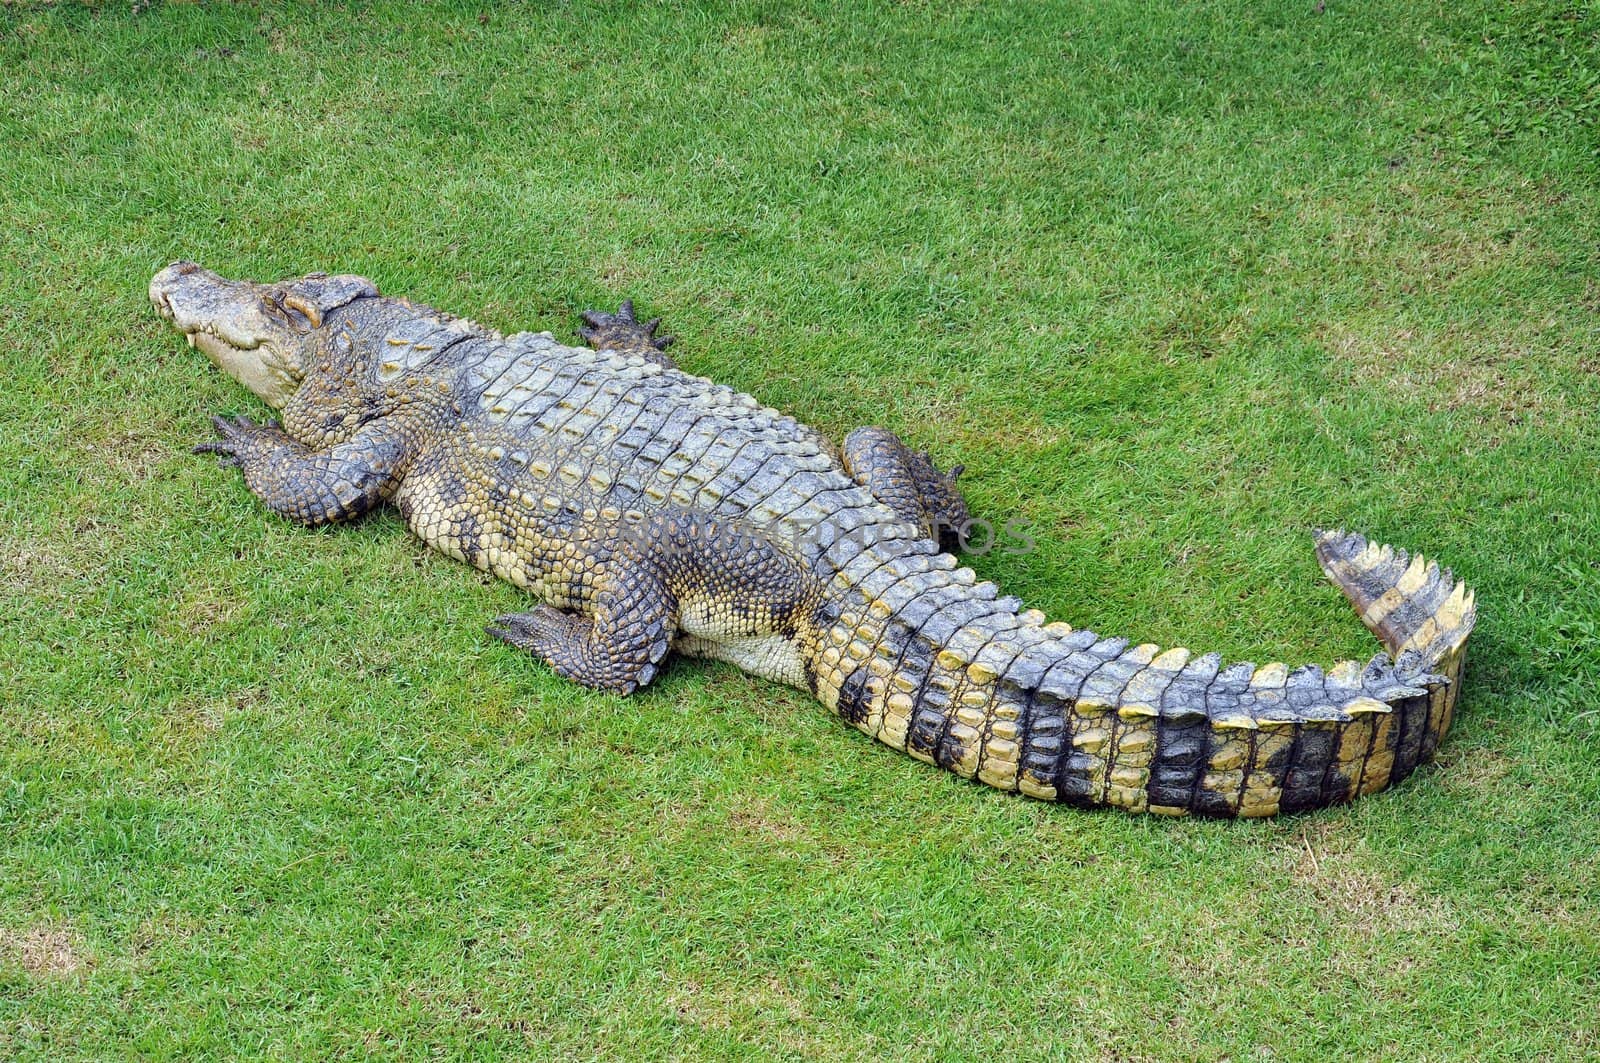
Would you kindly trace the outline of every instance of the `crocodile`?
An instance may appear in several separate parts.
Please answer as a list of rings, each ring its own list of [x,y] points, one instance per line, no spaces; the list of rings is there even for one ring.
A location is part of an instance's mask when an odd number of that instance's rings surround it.
[[[1315,533],[1318,561],[1384,647],[1370,659],[1324,667],[1224,662],[1220,656],[1108,637],[1047,618],[979,578],[952,553],[949,533],[968,519],[954,476],[880,427],[855,430],[837,447],[820,432],[737,391],[677,369],[656,321],[638,322],[630,302],[614,313],[584,312],[583,346],[563,344],[549,332],[506,334],[402,298],[386,297],[364,276],[314,273],[269,284],[233,279],[180,261],[154,275],[151,302],[199,351],[278,412],[277,422],[214,416],[217,439],[195,448],[241,470],[245,484],[272,511],[307,526],[346,522],[389,504],[427,545],[525,588],[532,609],[498,618],[487,631],[580,684],[626,696],[653,680],[669,653],[717,660],[812,693],[825,707],[882,744],[1001,790],[1078,806],[1178,815],[1258,817],[1335,805],[1398,783],[1432,756],[1455,715],[1466,641],[1477,616],[1472,591],[1435,563],[1339,530]]]

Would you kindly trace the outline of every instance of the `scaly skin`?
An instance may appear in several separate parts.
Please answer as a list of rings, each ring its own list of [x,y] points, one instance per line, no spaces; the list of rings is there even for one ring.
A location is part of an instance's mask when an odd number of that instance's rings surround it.
[[[880,742],[998,788],[1079,805],[1179,814],[1258,816],[1335,804],[1398,782],[1432,754],[1453,715],[1465,641],[1476,618],[1471,593],[1436,566],[1342,532],[1319,535],[1319,559],[1389,652],[1332,668],[1237,665],[1046,623],[942,552],[936,538],[967,519],[954,479],[882,429],[857,429],[840,453],[818,433],[748,397],[675,369],[653,322],[637,323],[629,303],[616,315],[585,313],[590,348],[565,347],[547,334],[503,335],[403,300],[383,298],[365,278],[314,275],[269,286],[230,280],[181,262],[153,278],[151,300],[202,351],[281,412],[282,426],[215,418],[220,440],[198,447],[242,468],[248,487],[277,513],[309,525],[349,520],[390,502],[426,543],[527,589],[542,605],[498,620],[490,632],[585,685],[626,694],[651,681],[668,651],[730,661],[753,673],[811,690],[825,705]]]

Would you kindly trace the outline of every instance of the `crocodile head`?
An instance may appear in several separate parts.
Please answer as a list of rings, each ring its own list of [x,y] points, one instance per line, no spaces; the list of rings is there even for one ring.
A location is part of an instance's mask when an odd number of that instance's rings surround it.
[[[359,298],[379,296],[377,286],[362,276],[315,273],[270,284],[228,279],[193,263],[178,261],[159,272],[150,282],[149,296],[158,313],[184,332],[192,346],[274,408],[281,408],[297,390],[326,314]]]

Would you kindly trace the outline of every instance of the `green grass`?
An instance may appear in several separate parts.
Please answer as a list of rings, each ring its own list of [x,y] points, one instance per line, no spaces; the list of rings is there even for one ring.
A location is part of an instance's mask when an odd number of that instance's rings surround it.
[[[1592,12],[1550,3],[1184,3],[553,6],[538,8],[4,6],[0,19],[0,1058],[656,1057],[1259,1059],[1588,1058],[1600,1051],[1600,477],[1600,23]],[[1457,726],[1432,766],[1393,792],[1329,812],[1264,823],[1172,822],[1010,800],[878,748],[800,695],[717,666],[683,664],[628,701],[574,689],[481,633],[518,594],[420,548],[392,515],[324,534],[274,520],[231,474],[187,453],[213,411],[263,412],[150,313],[146,279],[178,256],[251,278],[338,269],[503,328],[572,330],[576,310],[633,296],[681,337],[682,362],[832,432],[881,422],[960,462],[975,512],[1031,523],[1038,551],[973,559],[980,573],[1062,620],[1262,661],[1365,655],[1372,641],[1314,569],[1307,529],[1342,525],[1437,555],[1478,587],[1481,615]]]

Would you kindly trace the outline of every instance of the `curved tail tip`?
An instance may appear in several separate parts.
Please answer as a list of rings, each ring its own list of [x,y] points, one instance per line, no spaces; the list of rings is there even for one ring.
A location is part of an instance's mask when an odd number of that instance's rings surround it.
[[[1316,552],[1323,571],[1351,602],[1366,625],[1394,657],[1414,651],[1423,667],[1431,667],[1463,646],[1476,621],[1475,596],[1464,582],[1455,580],[1450,571],[1423,557],[1386,544],[1370,543],[1364,536],[1339,530],[1317,530]]]

